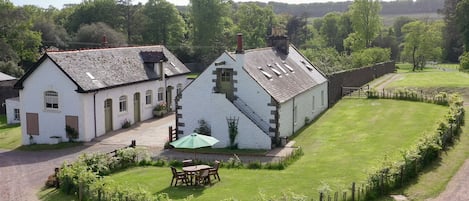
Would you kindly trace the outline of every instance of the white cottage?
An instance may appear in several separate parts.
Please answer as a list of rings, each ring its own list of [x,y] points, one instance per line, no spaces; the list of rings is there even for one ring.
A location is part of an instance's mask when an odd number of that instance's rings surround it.
[[[152,111],[158,103],[167,103],[169,110],[175,108],[174,96],[183,89],[186,82],[186,74],[190,72],[182,62],[163,46],[143,46],[141,47],[131,47],[53,52],[46,52],[32,69],[31,69],[15,84],[15,88],[20,89],[20,108],[22,139],[22,144],[39,143],[53,143],[58,138],[67,139],[65,127],[69,126],[78,132],[78,141],[89,141],[97,137],[114,130],[120,129],[125,122],[133,123],[145,120],[153,117]]]
[[[186,135],[198,130],[210,130],[211,135],[221,141],[213,147],[226,147],[237,144],[238,148],[247,149],[271,149],[273,145],[281,144],[282,139],[286,139],[327,109],[328,105],[327,93],[328,87],[328,82],[325,76],[294,47],[290,45],[286,36],[270,36],[269,41],[269,47],[244,51],[242,47],[242,36],[238,34],[238,48],[234,54],[226,52],[216,59],[200,76],[184,89],[177,101],[177,129],[180,136]],[[238,131],[233,145],[230,140],[229,123],[233,124]]]

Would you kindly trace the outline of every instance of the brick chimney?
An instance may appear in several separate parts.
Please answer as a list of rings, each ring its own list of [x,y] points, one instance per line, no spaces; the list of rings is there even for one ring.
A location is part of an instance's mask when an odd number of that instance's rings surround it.
[[[268,41],[268,46],[271,47],[275,48],[277,51],[287,55],[289,54],[289,41],[288,36],[287,36],[280,31],[274,28],[272,30],[272,35],[268,37],[267,43]]]
[[[242,33],[238,33],[237,36],[237,45],[236,54],[244,54],[243,46],[243,42]]]

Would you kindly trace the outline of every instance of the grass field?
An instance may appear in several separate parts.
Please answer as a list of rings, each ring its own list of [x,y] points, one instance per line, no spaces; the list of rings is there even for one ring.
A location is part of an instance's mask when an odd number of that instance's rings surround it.
[[[13,149],[18,148],[21,144],[21,131],[20,126],[19,124],[9,125],[7,124],[6,117],[5,115],[0,115],[0,149]]]
[[[252,200],[259,197],[262,192],[268,195],[278,195],[282,192],[290,191],[316,199],[318,194],[318,188],[327,186],[335,190],[347,189],[353,181],[362,181],[366,179],[367,173],[382,162],[385,156],[389,159],[400,159],[400,151],[408,148],[418,140],[424,132],[429,132],[433,130],[436,121],[447,111],[446,107],[428,104],[402,101],[350,99],[341,101],[295,138],[297,145],[303,148],[305,155],[298,161],[283,171],[265,170],[230,169],[219,169],[222,180],[209,187],[201,188],[183,187],[169,187],[171,176],[169,168],[149,167],[141,167],[118,173],[112,176],[117,182],[130,186],[140,186],[147,189],[153,193],[168,193],[172,199],[180,200],[190,195],[194,195],[194,200],[221,200],[227,198],[235,198],[241,200]]]

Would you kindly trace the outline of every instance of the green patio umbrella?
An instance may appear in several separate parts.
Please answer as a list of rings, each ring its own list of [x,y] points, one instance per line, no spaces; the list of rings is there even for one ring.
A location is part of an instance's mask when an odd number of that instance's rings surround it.
[[[197,149],[198,148],[211,146],[220,141],[215,138],[210,136],[202,135],[197,133],[193,133],[191,134],[183,137],[169,144],[176,148]],[[196,154],[194,151],[194,160],[196,157],[195,153]]]
[[[198,148],[211,146],[220,141],[215,138],[210,136],[202,135],[197,133],[193,133],[191,134],[183,137],[169,144],[176,148],[181,148],[194,149]]]

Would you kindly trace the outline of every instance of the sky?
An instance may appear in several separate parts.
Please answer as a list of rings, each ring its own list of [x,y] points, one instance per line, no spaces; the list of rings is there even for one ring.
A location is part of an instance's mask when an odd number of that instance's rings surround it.
[[[61,9],[63,6],[63,4],[77,3],[81,3],[83,1],[81,0],[10,0],[13,4],[17,6],[30,5],[34,5],[45,8],[49,7],[49,5],[51,5],[57,8]],[[327,2],[333,2],[348,1],[346,0],[256,0],[254,1],[265,2],[274,1],[292,4],[306,3]],[[189,1],[190,0],[166,0],[176,5],[188,5]],[[149,0],[133,0],[134,5],[138,2],[145,3]],[[235,0],[235,2],[252,1],[254,0]]]

